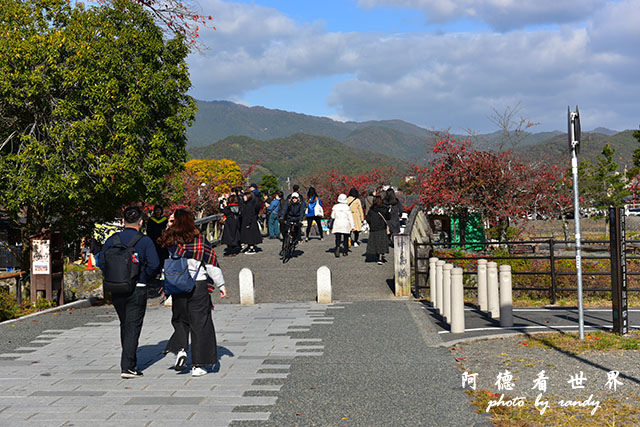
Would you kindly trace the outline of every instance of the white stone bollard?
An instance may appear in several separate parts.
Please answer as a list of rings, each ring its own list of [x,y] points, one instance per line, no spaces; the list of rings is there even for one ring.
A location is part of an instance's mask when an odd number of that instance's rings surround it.
[[[239,283],[240,301],[241,305],[251,305],[255,304],[255,300],[254,279],[253,274],[251,270],[247,268],[242,268],[239,274]]]
[[[317,302],[320,304],[328,304],[332,302],[331,274],[330,269],[326,266],[320,266],[317,271]]]
[[[436,289],[437,291],[436,282],[436,263],[439,259],[436,257],[430,257],[429,260],[429,271],[430,293],[430,302],[435,309],[436,303]]]
[[[451,272],[453,268],[453,264],[446,263],[443,267],[443,308],[444,306],[443,316],[446,323],[450,324],[451,320]]]
[[[487,284],[488,306],[488,310],[491,318],[495,319],[499,319],[500,315],[499,293],[498,282],[498,268],[496,262],[487,262]]]
[[[513,326],[513,317],[512,294],[512,281],[511,266],[507,265],[501,265],[499,268],[499,283],[500,291],[499,289],[500,312],[500,325],[504,327],[509,327]]]
[[[463,268],[453,268],[451,275],[451,316],[450,329],[451,333],[463,333],[465,329],[464,306]]]
[[[479,307],[481,311],[485,312],[488,310],[487,283],[487,260],[483,259],[479,259],[477,262],[477,280],[478,302]]]
[[[445,261],[439,259],[436,263],[436,307],[439,314],[443,314],[443,266],[445,265]]]

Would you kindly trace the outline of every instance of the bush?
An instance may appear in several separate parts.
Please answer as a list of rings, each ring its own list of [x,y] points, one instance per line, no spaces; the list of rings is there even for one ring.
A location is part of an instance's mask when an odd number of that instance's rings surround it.
[[[0,321],[3,321],[15,318],[17,317],[19,308],[12,295],[7,292],[0,291]]]

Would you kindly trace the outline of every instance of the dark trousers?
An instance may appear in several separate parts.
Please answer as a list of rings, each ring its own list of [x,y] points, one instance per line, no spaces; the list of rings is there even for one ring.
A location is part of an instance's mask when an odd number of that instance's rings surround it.
[[[353,233],[353,242],[355,243],[359,243],[359,237],[360,231],[355,230],[351,233]]]
[[[284,220],[280,227],[280,230],[282,234],[283,238],[283,247],[285,242],[288,235],[289,231],[290,224],[289,224],[285,221]],[[300,224],[302,224],[298,222],[294,224],[294,236],[296,241],[300,240],[301,234],[301,228]]]
[[[121,361],[121,370],[137,370],[137,349],[147,303],[147,287],[136,287],[133,293],[121,295],[116,294],[112,295],[112,301],[118,315],[120,322],[120,334],[122,350]]]
[[[197,281],[194,290],[189,293],[172,294],[172,323],[174,331],[164,352],[176,353],[182,349],[189,351],[189,336],[191,340],[191,357],[193,366],[213,365],[217,364],[217,345],[211,311],[212,307],[206,281]]]
[[[345,254],[348,253],[348,245],[349,233],[336,233],[334,234],[335,238],[335,247],[336,253],[339,249],[341,241],[343,246],[343,251],[341,251]]]
[[[306,233],[306,237],[308,240],[310,233],[311,229],[314,221],[315,221],[318,229],[318,231],[320,238],[323,238],[323,232],[321,222],[321,217],[319,216],[315,216],[311,217],[306,217],[307,222]]]

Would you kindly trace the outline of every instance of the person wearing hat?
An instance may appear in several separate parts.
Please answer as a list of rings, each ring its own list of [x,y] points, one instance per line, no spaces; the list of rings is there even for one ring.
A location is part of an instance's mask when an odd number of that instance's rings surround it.
[[[295,233],[296,241],[300,239],[301,235],[301,223],[304,217],[305,205],[297,192],[293,192],[290,196],[289,202],[281,208],[280,218],[283,222],[283,226],[281,228],[281,232],[283,236],[283,247],[288,234],[288,228],[286,225],[287,222],[295,223],[294,231]]]
[[[347,196],[344,194],[339,194],[337,201],[338,203],[333,206],[331,216],[334,221],[332,230],[331,231],[335,237],[335,256],[337,259],[340,255],[340,244],[342,243],[344,256],[348,256],[348,238],[355,227],[353,215],[350,208],[347,203]]]

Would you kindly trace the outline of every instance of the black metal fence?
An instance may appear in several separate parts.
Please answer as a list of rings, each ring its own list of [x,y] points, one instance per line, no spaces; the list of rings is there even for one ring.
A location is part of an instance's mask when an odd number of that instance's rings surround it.
[[[485,259],[489,261],[512,260],[538,261],[536,270],[523,268],[532,263],[526,262],[521,265],[512,265],[512,274],[514,278],[513,291],[536,291],[549,293],[552,304],[556,303],[559,292],[577,292],[577,287],[559,286],[561,277],[578,275],[575,268],[575,242],[561,240],[548,239],[538,240],[503,242],[459,242],[454,244],[448,243],[422,243],[414,242],[414,256],[415,276],[412,290],[415,296],[420,296],[422,290],[428,288],[428,258],[436,255],[439,259],[461,265],[465,275],[477,275],[477,259]],[[611,292],[611,286],[603,287],[594,287],[592,282],[597,282],[596,276],[611,276],[610,240],[581,240],[583,281],[583,292]],[[640,240],[625,240],[627,250],[626,273],[629,281],[637,286],[640,274],[640,258],[636,253],[640,251]],[[518,286],[517,276],[539,276],[545,278],[546,286]],[[592,269],[585,261],[598,260],[607,262],[598,262],[597,269]],[[483,247],[481,251],[463,251],[464,246]],[[640,287],[629,287],[627,291],[640,291]],[[574,264],[565,261],[560,269],[558,264],[566,260],[573,260]],[[465,289],[478,289],[473,286],[465,286]],[[638,264],[638,268],[631,268],[632,263]],[[609,269],[602,270],[603,265]]]

